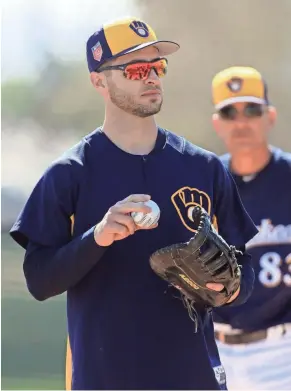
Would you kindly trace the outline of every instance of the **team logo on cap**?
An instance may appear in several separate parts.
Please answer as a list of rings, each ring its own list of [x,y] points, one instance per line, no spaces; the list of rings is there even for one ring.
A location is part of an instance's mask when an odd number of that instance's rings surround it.
[[[149,36],[149,31],[148,27],[144,22],[138,21],[133,21],[129,26],[136,34],[143,38],[145,38]]]
[[[93,56],[93,57],[96,61],[100,62],[101,58],[102,58],[103,50],[100,42],[98,41],[96,45],[95,45],[91,48]]]
[[[241,90],[243,82],[244,81],[240,78],[233,78],[227,82],[227,85],[229,89],[233,92],[237,92]]]

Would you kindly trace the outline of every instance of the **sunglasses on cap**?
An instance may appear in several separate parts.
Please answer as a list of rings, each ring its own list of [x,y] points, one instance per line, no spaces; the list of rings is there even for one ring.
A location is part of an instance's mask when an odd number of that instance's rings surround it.
[[[149,76],[152,69],[153,69],[159,78],[164,77],[167,71],[168,62],[166,58],[159,58],[149,61],[144,60],[142,61],[134,61],[123,64],[103,67],[95,71],[99,73],[106,70],[119,70],[123,71],[124,77],[129,80],[146,80]]]
[[[253,103],[250,103],[246,104],[242,111],[242,112],[237,110],[233,105],[229,105],[225,107],[218,111],[219,116],[223,119],[226,120],[236,120],[239,113],[242,113],[245,117],[249,118],[253,118],[260,117],[264,114],[265,110],[264,106],[259,104]]]

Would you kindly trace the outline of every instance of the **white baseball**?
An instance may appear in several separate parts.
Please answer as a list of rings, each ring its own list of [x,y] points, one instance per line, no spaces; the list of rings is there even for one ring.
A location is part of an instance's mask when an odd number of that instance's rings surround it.
[[[131,215],[136,225],[143,228],[148,228],[153,225],[155,225],[158,221],[160,217],[160,208],[154,201],[150,200],[143,203],[146,205],[150,207],[151,208],[151,212],[144,214],[146,213],[138,212],[132,212]]]

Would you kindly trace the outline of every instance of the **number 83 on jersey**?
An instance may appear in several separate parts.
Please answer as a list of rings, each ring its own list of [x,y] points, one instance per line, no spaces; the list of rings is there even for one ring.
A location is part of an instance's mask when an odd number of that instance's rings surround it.
[[[261,256],[260,261],[259,261],[261,269],[259,273],[258,278],[262,285],[268,288],[277,287],[281,283],[285,284],[286,286],[291,287],[291,252],[283,259],[277,252],[268,252]],[[284,264],[287,266],[287,271],[285,274],[281,269],[285,269]]]

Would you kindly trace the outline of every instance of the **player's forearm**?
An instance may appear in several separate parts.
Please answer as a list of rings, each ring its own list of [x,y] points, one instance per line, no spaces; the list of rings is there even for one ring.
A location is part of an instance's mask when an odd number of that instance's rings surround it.
[[[252,293],[254,285],[255,276],[251,261],[251,258],[249,254],[245,253],[243,253],[238,259],[238,263],[243,266],[242,267],[241,272],[241,277],[240,290],[238,296],[230,303],[226,305],[228,306],[235,306],[243,304],[248,300]]]
[[[97,245],[94,239],[94,227],[81,236],[76,238],[66,245],[57,249],[30,244],[26,253],[23,267],[28,289],[34,298],[40,301],[45,300],[49,298],[63,293],[78,283],[92,268],[100,260],[106,249]]]

